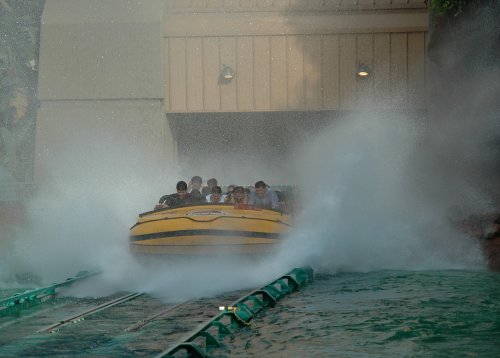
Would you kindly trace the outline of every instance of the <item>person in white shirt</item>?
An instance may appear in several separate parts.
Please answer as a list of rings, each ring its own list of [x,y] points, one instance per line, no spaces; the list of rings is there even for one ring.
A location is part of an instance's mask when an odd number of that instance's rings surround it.
[[[224,203],[226,197],[227,196],[222,194],[222,190],[221,187],[217,186],[214,186],[212,189],[212,194],[206,196],[206,199],[208,203]]]

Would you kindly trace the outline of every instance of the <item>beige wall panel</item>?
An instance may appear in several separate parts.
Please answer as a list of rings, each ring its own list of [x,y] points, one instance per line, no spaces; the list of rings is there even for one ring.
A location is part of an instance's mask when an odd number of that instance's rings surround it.
[[[271,106],[273,110],[284,110],[287,106],[287,57],[286,36],[272,36],[270,39],[271,63],[271,72],[270,76],[271,86]]]
[[[255,0],[255,4],[256,8],[264,10],[268,10],[272,8],[273,6],[274,5],[272,0]]]
[[[224,0],[206,0],[207,2],[207,8],[212,9],[220,8],[223,7],[224,3]]]
[[[237,83],[237,102],[239,110],[244,111],[253,110],[254,106],[254,100],[253,96],[254,90],[254,73],[253,50],[253,37],[239,37],[237,40],[237,74],[238,78]]]
[[[189,0],[189,3],[190,7],[201,8],[206,8],[207,6],[207,0]],[[187,1],[185,0],[182,2],[186,3]]]
[[[169,90],[170,82],[170,62],[169,55],[170,57],[169,50],[169,42],[168,38],[165,38],[164,41],[164,65],[163,63],[164,70],[163,72],[165,77],[164,84],[164,91],[163,89],[164,97],[164,103],[165,111],[169,111],[171,110],[170,101],[170,88]]]
[[[187,36],[242,36],[297,35],[339,33],[364,33],[383,32],[426,31],[428,27],[428,14],[426,10],[408,12],[394,12],[390,14],[372,11],[347,13],[348,12],[317,12],[312,14],[307,12],[301,12],[299,17],[298,14],[267,11],[241,12],[234,11],[229,13],[223,11],[215,12],[167,13],[165,21],[164,33],[166,37]],[[298,2],[297,6],[302,7]]]
[[[390,35],[391,39],[391,55],[390,59],[391,85],[391,106],[397,108],[406,108],[407,104],[407,65],[408,61],[407,54],[407,33],[393,33]]]
[[[105,1],[95,0],[82,1],[74,0],[46,0],[43,12],[40,39],[40,54],[38,99],[43,100],[150,98],[163,98],[163,27],[163,0],[152,0],[142,4],[125,0],[109,0]]]
[[[220,52],[219,42],[219,38],[209,37],[203,38],[204,70],[204,75],[203,79],[204,87],[204,111],[216,111],[220,110],[220,88],[219,84],[220,66],[219,56]]]
[[[363,64],[369,67],[369,69],[373,69],[373,34],[364,34],[362,35],[357,35],[356,46],[357,65]],[[367,108],[372,106],[373,100],[373,72],[368,76],[363,78],[363,77],[356,76],[356,83],[357,91],[356,102],[358,108]]]
[[[343,0],[330,0],[325,3],[325,10],[338,10],[342,1]]]
[[[285,10],[289,8],[289,0],[271,0],[271,4],[272,8],[279,11],[281,10]]]
[[[202,37],[186,38],[186,52],[187,74],[187,110],[192,111],[198,111],[203,110],[203,56]]]
[[[53,25],[42,25],[40,55],[39,88],[39,99],[99,99],[140,98],[159,98],[163,96],[163,86],[158,75],[162,76],[162,47],[161,24],[144,25],[140,24],[80,24],[64,25],[57,24]]]
[[[356,89],[356,35],[340,35],[339,40],[340,62],[339,61],[340,74],[339,78],[340,84],[340,109],[352,109],[355,107]]]
[[[50,181],[54,175],[61,177],[66,174],[73,179],[76,173],[86,174],[97,173],[103,178],[104,182],[129,175],[139,181],[141,174],[144,179],[155,177],[162,168],[174,163],[175,159],[174,141],[165,117],[161,100],[108,100],[104,101],[43,101],[37,115],[36,166],[36,181],[40,184]]]
[[[221,105],[221,111],[235,111],[237,108],[237,87],[238,75],[236,72],[233,79],[228,83],[224,83],[220,85]],[[221,68],[225,65],[231,67],[235,72],[237,67],[236,60],[236,37],[224,37],[220,39],[220,58]]]
[[[308,0],[289,0],[289,8],[291,11],[304,10],[308,10]]]
[[[255,8],[255,1],[257,0],[240,0],[239,3],[240,3],[240,7],[244,10],[251,10]]]
[[[369,8],[373,8],[374,2],[373,0],[357,0],[357,4],[356,4],[358,8],[363,9]]]
[[[356,7],[358,0],[342,0],[339,5],[338,9],[344,10],[347,9],[351,9]]]
[[[323,98],[323,105],[325,109],[339,109],[339,77],[340,73],[339,68],[339,35],[325,35],[323,38],[323,52],[322,65],[323,69],[322,74]]]
[[[83,1],[79,0],[45,0],[43,16],[43,24],[80,24],[93,23],[93,24],[114,22],[114,24],[127,23],[144,23],[161,22],[164,14],[165,0],[132,1],[130,0],[87,0]]]
[[[287,36],[287,66],[288,78],[287,82],[288,104],[288,109],[301,109],[305,108],[304,91],[304,60],[305,36]]]
[[[240,7],[240,1],[238,0],[224,0],[224,9],[229,10],[239,9]]]
[[[254,37],[254,90],[255,110],[270,110],[271,106],[270,102],[271,98],[270,89],[270,41],[268,36],[260,37]]]
[[[375,107],[385,107],[389,106],[390,92],[390,34],[374,34],[374,46],[373,69],[373,77],[374,89],[373,98]]]
[[[322,107],[322,79],[321,81],[322,73],[322,37],[319,35],[313,35],[311,36],[306,36],[305,39],[304,69],[305,73],[305,96],[306,108],[311,109],[317,109]]]
[[[426,0],[164,0],[167,2],[168,10],[178,12],[193,12],[206,10],[206,3],[210,4],[209,11],[240,11],[250,9],[256,11],[297,11],[340,10],[360,10],[367,9],[371,10],[392,9],[426,9]]]
[[[186,40],[183,38],[173,38],[169,40],[170,78],[170,84],[169,86],[171,110],[174,112],[179,111],[183,112],[187,110],[187,94],[186,77],[187,73],[186,64]]]
[[[167,0],[168,5],[168,8],[188,8],[189,6],[189,1],[183,0]]]
[[[309,0],[309,2],[308,0],[309,9],[318,11],[326,10],[327,8],[327,2],[329,1],[321,0]]]
[[[425,108],[425,102],[424,98],[425,94],[425,33],[421,32],[417,33],[412,33],[408,34],[408,103],[411,108],[416,108],[418,109]]]

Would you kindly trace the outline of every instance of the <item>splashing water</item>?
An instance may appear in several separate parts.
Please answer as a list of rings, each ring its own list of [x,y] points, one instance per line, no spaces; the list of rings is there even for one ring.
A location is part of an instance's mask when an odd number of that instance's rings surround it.
[[[446,204],[434,201],[425,196],[425,188],[419,187],[417,178],[424,176],[428,179],[437,174],[430,172],[416,172],[414,165],[421,129],[416,120],[405,116],[366,114],[362,116],[352,117],[334,125],[320,136],[299,154],[297,169],[304,208],[296,223],[296,230],[280,258],[296,262],[311,263],[325,271],[364,271],[386,269],[476,268],[485,265],[477,242],[454,229],[449,219]]]
[[[175,171],[159,176],[148,171],[137,170],[137,166],[126,166],[111,159],[119,155],[127,155],[127,149],[119,146],[111,153],[107,142],[109,161],[101,160],[103,150],[96,150],[88,155],[84,164],[66,166],[60,163],[65,170],[56,172],[56,179],[29,205],[30,226],[19,231],[0,272],[4,277],[15,271],[34,271],[46,281],[63,279],[83,268],[99,267],[105,271],[100,283],[95,285],[94,292],[88,287],[80,294],[100,295],[112,289],[140,290],[177,299],[260,285],[295,266],[309,264],[327,272],[397,269],[477,268],[484,265],[478,244],[456,231],[448,221],[447,205],[427,199],[415,178],[432,177],[433,173],[417,172],[413,164],[421,130],[418,120],[401,116],[363,114],[334,122],[332,126],[297,151],[289,165],[297,173],[290,180],[297,182],[302,193],[302,210],[296,222],[294,231],[278,255],[258,264],[235,262],[224,256],[210,262],[171,264],[160,266],[153,271],[143,268],[128,253],[128,231],[138,212],[149,209],[166,187],[172,187],[180,177]],[[140,154],[130,155],[133,164],[140,164]],[[85,151],[89,146],[75,146],[73,150]]]

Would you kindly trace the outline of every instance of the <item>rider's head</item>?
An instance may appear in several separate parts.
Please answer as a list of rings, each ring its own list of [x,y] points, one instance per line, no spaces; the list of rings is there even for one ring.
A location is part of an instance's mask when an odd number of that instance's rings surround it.
[[[196,189],[200,190],[202,183],[202,178],[199,176],[193,176],[191,180],[192,189]]]
[[[177,194],[182,198],[186,196],[187,194],[187,186],[186,182],[182,181],[179,181],[176,186]]]
[[[267,190],[267,186],[264,181],[259,181],[255,183],[255,192],[256,196],[261,198],[265,196]]]

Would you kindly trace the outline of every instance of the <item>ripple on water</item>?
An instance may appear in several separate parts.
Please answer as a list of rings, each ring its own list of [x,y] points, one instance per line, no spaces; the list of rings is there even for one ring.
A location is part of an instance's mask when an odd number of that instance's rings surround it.
[[[315,281],[300,292],[287,297],[274,308],[266,310],[256,321],[257,327],[250,329],[245,329],[237,335],[229,347],[230,355],[259,356],[263,355],[280,357],[285,356],[380,357],[460,357],[464,356],[487,357],[500,357],[500,274],[483,271],[429,271],[423,272],[381,271],[368,273],[346,273],[334,275],[319,275]]]

